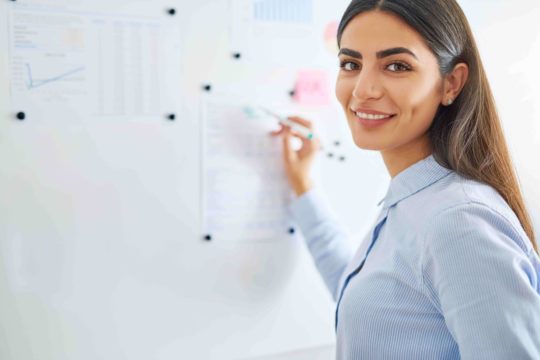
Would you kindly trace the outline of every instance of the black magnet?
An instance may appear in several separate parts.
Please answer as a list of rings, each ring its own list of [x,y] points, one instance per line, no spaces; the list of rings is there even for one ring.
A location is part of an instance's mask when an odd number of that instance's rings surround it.
[[[172,121],[174,121],[176,119],[176,115],[173,113],[172,113],[168,115],[167,118]]]
[[[26,118],[26,114],[23,112],[18,112],[16,115],[17,119],[22,120],[24,120]]]
[[[203,88],[205,91],[210,92],[212,88],[211,85],[207,84],[208,85],[204,85]]]
[[[344,162],[346,159],[346,157],[344,156],[340,156],[339,160],[342,162]]]
[[[334,156],[334,154],[332,153],[328,153],[327,156],[329,158],[333,158]]]
[[[341,146],[340,141],[335,141],[334,144],[336,147],[340,146],[340,144]]]
[[[295,90],[291,90],[289,93],[290,96],[293,97],[295,96]]]
[[[208,234],[209,235],[205,235],[204,238],[204,240],[209,241],[210,241],[212,240],[212,236]]]
[[[174,8],[170,8],[168,11],[168,14],[172,16],[174,16],[176,14],[176,10]]]
[[[292,228],[289,228],[289,234],[294,234],[295,232],[295,231],[294,227],[290,227]]]
[[[233,57],[236,59],[240,59],[241,57],[241,53],[240,53],[236,52],[238,53],[233,53]]]

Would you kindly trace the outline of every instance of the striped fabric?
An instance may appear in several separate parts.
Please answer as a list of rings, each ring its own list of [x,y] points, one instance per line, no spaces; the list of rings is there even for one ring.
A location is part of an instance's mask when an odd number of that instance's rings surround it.
[[[514,213],[498,193],[491,187],[462,177],[438,164],[430,155],[400,173],[392,180],[376,223],[355,252],[347,246],[346,234],[320,194],[314,189],[294,200],[290,211],[301,229],[318,269],[336,302],[336,325],[337,359],[540,359],[540,261]]]

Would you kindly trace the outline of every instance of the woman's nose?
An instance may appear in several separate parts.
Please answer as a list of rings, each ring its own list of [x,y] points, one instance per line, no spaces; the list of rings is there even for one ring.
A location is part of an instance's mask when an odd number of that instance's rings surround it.
[[[364,68],[359,74],[356,81],[353,91],[352,96],[360,100],[376,99],[381,97],[383,93],[379,78],[375,71]]]

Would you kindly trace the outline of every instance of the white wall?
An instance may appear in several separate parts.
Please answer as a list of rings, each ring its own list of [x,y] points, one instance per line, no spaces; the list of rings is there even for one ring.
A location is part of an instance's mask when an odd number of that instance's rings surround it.
[[[540,169],[537,158],[540,148],[540,72],[536,69],[540,50],[540,25],[537,20],[540,15],[540,4],[532,0],[525,0],[513,2],[501,1],[470,1],[460,1],[466,13],[470,18],[487,74],[491,84],[512,155],[530,212],[535,224],[536,231],[540,231],[540,192],[538,188],[540,181]]]

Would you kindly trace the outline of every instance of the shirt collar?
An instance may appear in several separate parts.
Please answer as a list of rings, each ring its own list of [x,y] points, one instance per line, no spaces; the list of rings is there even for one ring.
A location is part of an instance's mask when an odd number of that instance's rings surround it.
[[[437,163],[432,154],[426,158],[410,166],[401,172],[392,179],[385,197],[381,201],[379,205],[384,202],[384,208],[388,208],[396,204],[402,200],[414,194],[436,182],[449,174],[451,170],[444,167]]]

